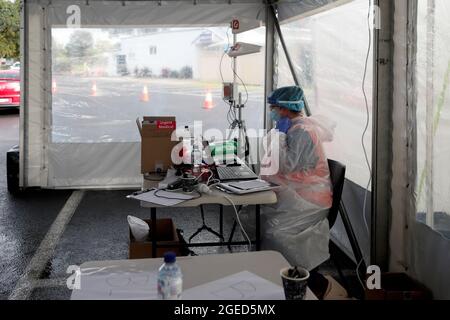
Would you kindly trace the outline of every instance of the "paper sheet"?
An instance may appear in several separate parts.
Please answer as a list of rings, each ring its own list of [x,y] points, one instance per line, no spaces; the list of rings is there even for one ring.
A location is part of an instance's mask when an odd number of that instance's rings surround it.
[[[116,272],[108,273],[102,272],[89,274],[82,270],[80,286],[80,289],[74,289],[71,299],[74,300],[154,300],[158,298],[157,293],[157,271],[144,272],[140,271],[134,272]]]
[[[285,298],[283,288],[248,271],[244,271],[227,277],[204,284],[187,290],[183,291],[182,296],[182,300],[284,300]]]
[[[129,198],[164,206],[173,206],[188,200],[194,199],[193,195],[175,192],[171,192],[160,190],[153,189],[147,192],[141,193],[137,193],[126,196]],[[155,194],[156,191],[158,191],[157,196]]]

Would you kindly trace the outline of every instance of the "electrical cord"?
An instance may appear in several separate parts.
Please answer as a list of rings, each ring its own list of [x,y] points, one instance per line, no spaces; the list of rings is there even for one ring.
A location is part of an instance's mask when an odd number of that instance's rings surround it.
[[[198,177],[196,177],[195,181],[197,181],[206,173],[211,173],[212,176],[212,174],[211,170],[207,169],[203,171],[202,171]]]
[[[368,190],[372,181],[372,170],[364,140],[368,130],[370,122],[370,114],[367,95],[365,89],[365,85],[370,54],[370,51],[372,47],[372,32],[370,23],[370,19],[372,10],[372,4],[371,0],[369,0],[369,6],[367,18],[367,22],[369,41],[367,52],[366,54],[365,65],[362,83],[362,91],[364,96],[366,111],[366,124],[361,138],[361,142],[365,158],[366,163],[369,170],[369,180],[366,187],[364,196],[363,207],[363,219],[368,235],[370,235],[370,231],[368,225],[366,217],[366,208],[367,202]],[[364,290],[366,288],[360,276],[359,271],[360,266],[364,260],[363,256],[356,266],[356,274],[361,285]]]
[[[246,99],[244,103],[243,102],[244,106],[248,101],[249,96],[247,88],[244,82],[240,76],[235,71],[233,67],[232,60],[230,65],[234,75],[239,79],[243,86],[246,93]]]
[[[158,189],[154,192],[154,196],[157,196],[155,197],[171,200],[192,200],[200,198],[202,195],[201,193],[194,189],[192,192],[185,192],[189,194],[194,192],[194,190],[197,194],[197,196],[193,198],[189,199],[186,199],[174,197],[170,197],[159,195],[157,194],[162,191],[171,192],[175,192],[180,191],[183,189],[172,190],[162,189]]]
[[[231,60],[231,70],[232,70],[234,75],[239,79],[244,87],[244,88],[246,92],[246,99],[244,103],[245,105],[248,101],[248,93],[247,88],[244,82],[243,81],[235,71],[232,64],[233,60]],[[226,35],[227,35],[228,49],[230,48],[230,40],[228,32],[229,32],[230,28],[230,26],[227,30]]]
[[[238,211],[232,199],[225,194],[221,195],[232,205],[236,215],[236,219],[240,227],[242,232],[249,244],[248,251],[250,250],[251,246],[251,241],[242,224],[239,215]],[[212,194],[212,190],[210,188],[207,184],[200,184],[196,187],[199,193],[204,193],[210,195]]]
[[[233,207],[234,211],[235,211],[236,219],[240,227],[242,232],[249,244],[248,250],[246,251],[250,251],[251,245],[251,241],[241,222],[238,211],[234,203],[231,198],[224,194],[223,197],[228,200]]]
[[[227,47],[225,51],[224,51],[220,60],[219,69],[220,75],[222,82],[223,84],[224,82],[224,78],[222,69],[223,61],[227,51],[228,51],[231,46],[230,39],[229,35],[230,27],[228,27],[226,32],[227,40]],[[228,104],[229,105],[229,109],[227,115],[227,119],[229,123],[230,127],[234,121],[237,117],[236,112],[233,107],[233,103],[222,98],[224,102]],[[243,86],[245,90],[246,94],[246,99],[244,103],[242,104],[247,104],[249,96],[247,88],[244,82],[240,76],[236,73],[233,67],[233,60],[231,60],[231,69],[234,75],[239,79]]]

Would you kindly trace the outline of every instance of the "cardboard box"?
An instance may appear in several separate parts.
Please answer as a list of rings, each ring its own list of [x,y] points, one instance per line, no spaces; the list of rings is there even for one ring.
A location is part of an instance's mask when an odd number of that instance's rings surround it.
[[[176,121],[175,117],[144,117],[141,123],[138,118],[137,120],[138,129],[141,136],[141,173],[166,172],[168,168],[172,165],[171,154],[172,150],[179,141],[171,141],[171,135],[176,129]]]
[[[179,247],[175,246],[180,244],[180,243],[175,226],[172,219],[157,219],[156,224],[156,236],[158,244],[171,245],[175,245],[172,247],[157,248],[157,257],[163,257],[164,253],[169,251],[175,252],[179,257],[181,255],[181,251]],[[152,246],[151,237],[153,236],[153,232],[151,229],[151,220],[143,220],[148,223],[150,227],[150,236],[148,240],[143,242],[137,242],[133,236],[130,229],[129,232],[129,259],[134,259],[153,258],[152,253]]]

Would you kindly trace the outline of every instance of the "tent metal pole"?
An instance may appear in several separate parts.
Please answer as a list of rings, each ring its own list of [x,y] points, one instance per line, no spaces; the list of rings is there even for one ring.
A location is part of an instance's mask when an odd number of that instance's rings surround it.
[[[28,42],[28,35],[27,12],[27,6],[26,1],[22,0],[21,3],[21,19],[20,38],[21,64],[22,68],[21,77],[21,83],[22,87],[19,126],[19,187],[26,187],[26,175],[27,167],[26,165],[28,140],[27,137],[27,130],[28,98],[28,48],[27,50]]]
[[[272,10],[270,5],[266,5],[266,29],[265,44],[266,42],[265,51],[265,89],[264,87],[265,97],[270,95],[274,88],[275,54],[275,28],[273,15],[269,12]],[[272,129],[273,123],[269,115],[269,110],[266,103],[266,101],[264,98],[264,128],[268,130]]]
[[[434,165],[433,161],[434,151],[434,102],[434,51],[435,43],[434,39],[435,29],[435,11],[436,5],[435,0],[428,0],[427,5],[427,47],[426,70],[426,158],[425,162],[426,174],[426,184],[427,188],[425,193],[426,197],[426,223],[429,227],[434,228],[434,218],[433,183]]]
[[[393,111],[394,57],[394,42],[393,38],[394,26],[394,1],[388,0],[374,0],[374,5],[378,6],[381,21],[380,28],[374,30],[374,61],[373,84],[373,130],[372,153],[372,199],[371,222],[371,258],[370,264],[377,265],[384,271],[388,270],[389,260],[389,249],[390,227],[392,212],[392,188],[391,184],[393,175],[392,166],[393,152],[392,148],[393,138],[393,121],[392,117]]]
[[[409,243],[411,240],[410,218],[413,217],[413,222],[415,219],[415,213],[417,212],[416,203],[416,194],[417,196],[416,182],[418,177],[417,164],[417,83],[416,79],[417,65],[417,43],[418,0],[408,1],[408,28],[407,79],[407,104],[406,113],[407,117],[406,132],[408,133],[407,140],[407,163],[406,170],[407,174],[406,181],[406,200],[403,225],[403,242],[406,244],[398,254],[394,251],[390,254],[393,256],[398,255],[402,258],[397,260],[403,261],[402,270],[407,271],[410,269],[411,259],[411,253],[409,249]]]
[[[233,92],[234,98],[233,96],[234,101],[237,101],[238,95],[237,73],[237,57],[233,57],[232,59],[233,75]],[[233,33],[233,47],[235,47],[237,42],[237,34]]]
[[[284,39],[275,10],[273,6],[274,5],[269,5],[270,9],[274,22],[275,27],[284,51],[292,76],[296,85],[301,87],[301,86],[296,73],[295,68],[292,61],[285,42]],[[304,99],[306,115],[310,117],[311,113],[306,97],[304,97]]]

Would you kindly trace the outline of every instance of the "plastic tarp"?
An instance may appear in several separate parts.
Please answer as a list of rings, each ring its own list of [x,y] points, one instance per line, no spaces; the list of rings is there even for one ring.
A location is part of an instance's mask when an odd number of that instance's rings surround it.
[[[417,48],[415,78],[415,87],[417,95],[415,121],[408,123],[409,129],[415,127],[416,133],[416,139],[414,147],[416,152],[416,166],[411,168],[415,173],[415,187],[411,198],[415,200],[415,210],[410,213],[411,226],[410,237],[410,254],[411,272],[432,289],[437,299],[450,299],[450,279],[445,272],[450,269],[450,182],[448,178],[450,174],[448,163],[450,159],[450,150],[448,142],[450,138],[450,24],[448,18],[450,11],[450,4],[443,0],[419,1],[417,11]]]
[[[233,17],[264,20],[265,6],[261,1],[242,1],[238,3],[226,1],[103,1],[63,1],[31,0],[26,2],[24,21],[26,57],[23,64],[26,74],[24,101],[22,149],[22,185],[27,187],[36,186],[46,188],[119,188],[140,186],[142,178],[140,174],[140,139],[135,123],[136,116],[153,115],[173,115],[174,107],[195,102],[200,111],[210,91],[218,111],[219,86],[206,87],[201,80],[212,81],[206,78],[207,69],[214,70],[215,80],[219,78],[218,66],[223,49],[229,43],[227,27]],[[263,104],[263,65],[258,69],[259,63],[253,67],[244,59],[240,73],[249,86],[250,95],[248,113],[261,112],[261,121],[255,127],[262,128]],[[223,106],[222,115],[197,120],[209,120],[210,127],[220,120],[225,123],[226,110]],[[223,75],[227,80],[231,78],[229,58],[225,58]],[[264,46],[264,29],[250,37]],[[152,110],[143,103],[149,100],[158,106],[160,111]],[[79,13],[80,28],[73,24],[72,16]],[[191,113],[181,112],[182,117],[190,117],[191,123],[195,120]],[[134,87],[126,80],[126,76],[136,78]],[[161,79],[157,85],[148,82],[152,77]],[[162,60],[159,66],[152,66],[146,62]],[[173,86],[171,78],[181,79],[178,86]],[[262,64],[264,60],[262,52],[255,60]],[[191,86],[191,84],[199,74],[205,75]],[[126,59],[128,63],[128,71],[121,61]],[[203,63],[191,63],[194,57]],[[127,94],[131,100],[120,100]],[[164,42],[161,37],[171,39]]]
[[[390,259],[391,271],[407,272],[432,290],[436,299],[450,299],[450,278],[447,273],[450,268],[450,204],[448,195],[450,191],[449,168],[450,150],[448,146],[450,128],[449,124],[450,114],[449,86],[450,80],[450,39],[449,35],[450,25],[448,18],[450,6],[447,0],[431,0],[408,4],[403,1],[396,1],[394,41],[395,45],[394,66],[394,135],[393,184],[394,192],[392,201],[393,211],[390,245],[391,253]]]
[[[326,10],[310,16],[299,15],[283,23],[281,29],[299,80],[304,90],[312,114],[326,116],[337,124],[333,141],[323,145],[328,158],[342,162],[347,168],[346,177],[348,181],[344,190],[343,199],[349,214],[361,248],[368,263],[370,255],[370,238],[368,230],[370,223],[370,192],[364,193],[368,186],[370,174],[361,141],[367,123],[369,124],[363,138],[368,158],[371,162],[372,133],[371,129],[372,117],[372,54],[368,56],[368,65],[364,87],[368,101],[367,110],[362,87],[365,65],[369,43],[369,34],[367,17],[369,9],[369,1],[363,0],[337,2]],[[294,84],[281,44],[278,42],[275,81],[277,87]],[[353,255],[340,217],[332,230],[333,240],[352,257]],[[281,12],[290,12],[291,3],[283,3],[279,5]],[[366,202],[365,220],[362,215],[365,195]]]

